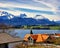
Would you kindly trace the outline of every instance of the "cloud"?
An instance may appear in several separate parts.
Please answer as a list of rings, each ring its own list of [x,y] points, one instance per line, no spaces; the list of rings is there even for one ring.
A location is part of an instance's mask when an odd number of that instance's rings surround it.
[[[19,12],[20,11],[33,13],[41,13],[48,14],[52,14],[53,15],[54,14],[53,10],[49,8],[45,8],[32,6],[22,4],[18,4],[14,5],[15,4],[11,4],[5,3],[7,4],[0,3],[0,5],[3,5],[1,6],[0,7],[0,9],[5,10],[18,11]],[[22,5],[23,5],[23,6],[22,7]]]
[[[22,13],[26,13],[28,17],[33,17],[37,14],[38,14],[42,15],[51,20],[55,20],[55,21],[59,20],[60,13],[59,9],[60,11],[60,6],[59,8],[60,4],[60,1],[58,0],[0,0],[0,10],[6,11],[12,14],[16,15],[20,15]]]
[[[21,4],[14,4],[4,3],[0,3],[0,7],[7,7],[5,8],[11,7],[9,8],[13,7],[22,8],[30,9],[41,10],[50,10],[48,11],[52,10],[51,11],[53,10],[50,8],[45,7],[47,8],[45,8],[33,6],[29,5]]]
[[[47,0],[46,1],[45,3],[45,0],[33,0],[36,2],[44,4],[49,7],[50,7],[55,13],[56,9],[51,3],[47,3],[47,1]],[[48,1],[51,2],[49,0]]]
[[[50,6],[52,6],[53,10],[55,10],[55,14],[56,12],[57,16],[60,16],[60,0],[34,0],[34,1],[42,3],[40,2],[42,2],[47,5]]]
[[[60,16],[54,15],[53,15],[41,14],[43,16],[47,18],[51,21],[54,21],[52,20],[56,21],[60,20]]]

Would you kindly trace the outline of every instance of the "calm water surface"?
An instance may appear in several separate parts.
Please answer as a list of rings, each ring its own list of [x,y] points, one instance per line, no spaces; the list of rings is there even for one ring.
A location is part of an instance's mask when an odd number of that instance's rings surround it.
[[[19,37],[24,38],[25,35],[30,33],[30,29],[12,29],[5,31],[8,32],[12,35],[15,35]],[[60,33],[60,30],[44,30],[34,29],[31,31],[35,34],[49,34]],[[0,31],[2,32],[1,29]]]
[[[46,33],[49,34],[60,33],[60,30],[40,30],[34,29],[31,31],[35,34],[42,34]],[[22,38],[27,34],[31,33],[30,32],[30,29],[15,29],[14,32],[18,34],[16,35]]]

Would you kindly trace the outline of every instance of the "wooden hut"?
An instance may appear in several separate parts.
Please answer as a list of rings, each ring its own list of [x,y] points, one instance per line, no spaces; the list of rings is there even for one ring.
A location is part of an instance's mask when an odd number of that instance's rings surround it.
[[[9,34],[5,33],[0,33],[0,48],[10,48],[7,46],[11,43],[20,42],[22,40],[19,38],[10,36]]]

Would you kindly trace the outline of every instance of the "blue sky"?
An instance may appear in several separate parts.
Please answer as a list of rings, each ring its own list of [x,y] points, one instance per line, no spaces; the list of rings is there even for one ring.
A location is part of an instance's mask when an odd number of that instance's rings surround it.
[[[0,0],[0,10],[5,11],[6,11],[15,15],[18,15],[22,13],[25,13],[29,16],[33,17],[37,14],[38,14],[42,15],[51,20],[56,20],[54,21],[60,20],[59,16],[60,18],[60,0]]]

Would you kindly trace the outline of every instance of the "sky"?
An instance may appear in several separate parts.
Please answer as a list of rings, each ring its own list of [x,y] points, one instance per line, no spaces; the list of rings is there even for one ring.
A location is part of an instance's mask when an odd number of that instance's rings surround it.
[[[19,14],[23,13],[27,14],[28,17],[32,17],[33,18],[37,15],[41,15],[47,18],[52,21],[52,20],[56,21],[60,21],[60,0],[0,0],[0,11],[5,11],[10,13],[16,16],[21,15]]]

